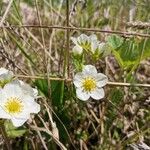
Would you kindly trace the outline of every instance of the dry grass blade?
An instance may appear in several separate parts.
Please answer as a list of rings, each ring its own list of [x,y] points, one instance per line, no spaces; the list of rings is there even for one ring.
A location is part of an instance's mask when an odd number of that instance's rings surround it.
[[[53,25],[55,26],[51,26],[41,25],[43,26],[37,25],[24,25],[20,26],[13,25],[9,26],[0,26],[0,28],[8,28],[12,27],[17,28],[38,28],[53,29],[68,30],[70,29],[71,30],[83,31],[94,32],[106,33],[111,34],[117,34],[125,36],[138,36],[148,38],[150,38],[150,35],[148,34],[139,33],[133,32],[126,32],[118,31],[108,30],[104,30],[92,28],[87,28],[73,27],[57,26]]]
[[[3,24],[3,22],[4,22],[6,17],[9,12],[11,6],[13,2],[13,0],[10,0],[7,7],[5,12],[2,18],[1,19],[0,24],[0,28]]]

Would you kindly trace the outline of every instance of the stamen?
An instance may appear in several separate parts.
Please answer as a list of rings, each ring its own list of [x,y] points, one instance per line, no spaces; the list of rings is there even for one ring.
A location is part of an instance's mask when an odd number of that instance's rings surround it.
[[[23,108],[23,106],[22,102],[19,98],[15,97],[11,97],[7,99],[7,101],[4,106],[6,111],[11,114],[19,113],[22,112]]]
[[[96,83],[95,79],[91,77],[88,77],[84,79],[82,84],[83,88],[86,92],[90,92],[93,91],[96,87]]]

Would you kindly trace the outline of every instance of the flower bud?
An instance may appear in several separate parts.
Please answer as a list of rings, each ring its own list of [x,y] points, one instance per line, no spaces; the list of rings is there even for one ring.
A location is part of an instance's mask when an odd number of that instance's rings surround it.
[[[81,55],[83,52],[83,48],[81,46],[77,45],[73,47],[72,51],[74,55]]]

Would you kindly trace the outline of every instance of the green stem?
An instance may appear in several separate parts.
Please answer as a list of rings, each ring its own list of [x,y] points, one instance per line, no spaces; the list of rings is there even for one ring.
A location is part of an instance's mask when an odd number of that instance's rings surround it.
[[[63,77],[67,78],[68,77],[70,76],[69,69],[69,51],[70,47],[69,49],[70,35],[70,29],[67,29],[66,36],[67,42],[66,40],[67,45],[66,46],[66,50],[64,56],[64,66],[63,70],[64,68],[63,73]],[[66,0],[66,26],[69,27],[69,0]],[[65,81],[62,81],[61,90],[60,103],[62,104],[63,103],[64,91],[64,85]]]

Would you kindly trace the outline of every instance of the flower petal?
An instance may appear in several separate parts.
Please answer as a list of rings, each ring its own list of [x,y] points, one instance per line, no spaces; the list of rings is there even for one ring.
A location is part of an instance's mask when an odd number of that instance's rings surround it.
[[[92,43],[91,41],[91,52],[94,54],[98,48],[99,44],[97,41],[93,41]]]
[[[31,105],[34,101],[34,97],[33,97],[30,95],[29,94],[25,95],[23,94],[21,98],[22,102],[24,102],[26,104],[27,103],[31,103]]]
[[[94,34],[90,35],[89,38],[90,42],[97,41],[97,36]]]
[[[74,55],[81,55],[83,52],[83,48],[81,46],[77,45],[73,47],[72,51]]]
[[[101,43],[99,43],[97,50],[99,54],[102,54],[104,51],[105,43],[103,42]]]
[[[10,119],[11,117],[2,107],[1,105],[0,108],[0,118],[6,119]]]
[[[0,75],[3,74],[9,73],[8,72],[8,70],[2,67],[0,69]]]
[[[29,109],[29,106],[27,109],[27,107],[20,113],[12,115],[11,118],[15,117],[14,118],[22,119],[29,118],[30,117],[30,113],[31,105]],[[27,105],[26,104],[26,106],[27,106]],[[11,114],[10,113],[10,115],[11,115]]]
[[[40,105],[35,102],[31,102],[33,103],[28,103],[28,107],[31,107],[29,108],[28,109],[28,113],[38,113],[40,110]]]
[[[23,91],[24,95],[28,95],[28,94],[33,97],[36,98],[37,98],[38,94],[38,90],[35,88],[33,88],[28,84],[20,80],[16,79],[17,80],[14,80],[10,83],[17,85],[18,87],[19,85],[22,91]]]
[[[89,93],[83,91],[82,88],[77,88],[76,91],[77,97],[81,100],[85,101],[89,99],[90,97]]]
[[[81,87],[82,86],[83,74],[80,72],[76,74],[73,80],[74,85],[77,87]]]
[[[103,98],[105,94],[103,88],[97,88],[97,89],[91,92],[90,95],[93,99],[98,100]]]
[[[9,83],[5,85],[3,89],[3,94],[4,92],[7,96],[8,97],[17,97],[15,96],[20,97],[22,94],[22,90],[19,85],[15,84],[12,82],[13,83]]]
[[[3,89],[0,89],[0,106],[4,106],[3,105],[7,99],[8,95],[7,97],[7,93],[5,93]]]
[[[71,37],[71,39],[74,44],[78,45],[77,38]]]
[[[9,80],[14,76],[13,72],[8,70],[4,68],[0,68],[0,80],[3,80],[1,79],[5,80]]]
[[[93,75],[97,74],[97,70],[96,70],[95,66],[90,65],[86,65],[85,67],[84,65],[83,71],[82,71],[84,75],[88,76],[89,75]]]
[[[20,80],[18,80],[19,83],[24,92],[25,95],[29,94],[30,95],[35,98],[36,98],[38,94],[38,90],[34,88],[33,88],[28,84]]]
[[[83,34],[81,34],[78,38],[77,40],[79,44],[83,43],[84,44],[89,41],[89,37],[87,35]]]
[[[29,95],[27,95],[23,97],[22,100],[24,104],[24,108],[25,107],[23,114],[24,112],[25,115],[26,116],[31,113],[38,113],[40,110],[40,105],[34,101],[34,98]]]
[[[95,78],[97,82],[97,86],[100,87],[102,87],[106,85],[108,81],[108,80],[107,76],[101,73],[97,73],[99,74],[95,75]]]
[[[29,118],[17,118],[13,117],[11,120],[13,124],[15,127],[19,127],[23,125],[27,120]]]
[[[32,88],[33,92],[33,96],[36,98],[38,95],[38,90],[36,88]]]

